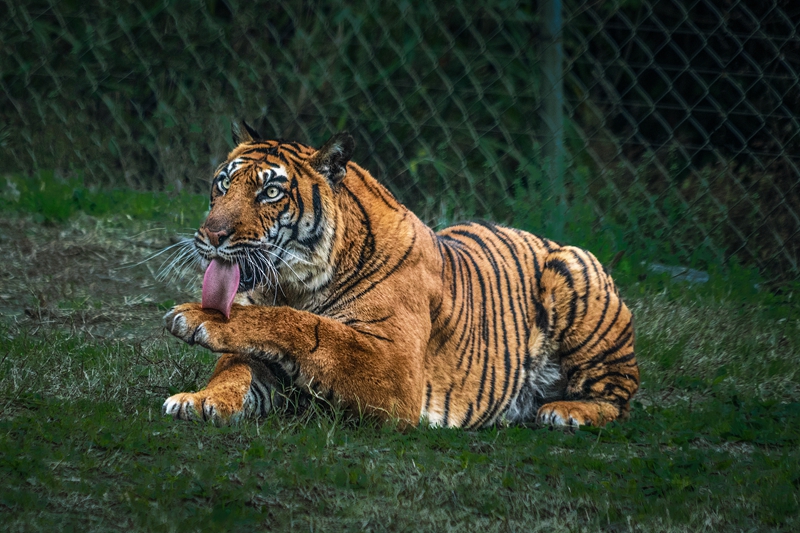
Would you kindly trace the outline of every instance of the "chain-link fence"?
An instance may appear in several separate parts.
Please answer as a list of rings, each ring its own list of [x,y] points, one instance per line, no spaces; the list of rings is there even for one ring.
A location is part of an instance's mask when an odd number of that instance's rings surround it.
[[[405,0],[241,2],[237,0],[7,1],[0,22],[0,163],[6,173],[32,174],[43,169],[79,176],[92,185],[205,189],[211,171],[230,147],[229,127],[232,117],[245,117],[265,135],[319,144],[334,131],[349,129],[359,143],[355,158],[433,226],[466,217],[487,217],[559,238],[594,242],[593,249],[606,258],[618,252],[675,265],[742,264],[759,268],[766,280],[787,281],[797,275],[800,256],[800,174],[798,168],[800,89],[796,72],[800,69],[800,7],[793,0],[636,0],[584,1],[570,0],[447,2]]]

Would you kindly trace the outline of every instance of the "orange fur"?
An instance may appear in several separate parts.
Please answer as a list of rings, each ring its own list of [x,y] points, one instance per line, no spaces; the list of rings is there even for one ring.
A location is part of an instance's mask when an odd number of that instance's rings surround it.
[[[182,339],[224,354],[207,389],[191,395],[175,395],[167,401],[170,413],[181,419],[201,402],[219,404],[214,417],[222,421],[238,414],[265,413],[271,404],[268,395],[277,382],[338,398],[350,405],[415,423],[424,418],[434,425],[478,427],[502,421],[533,421],[558,425],[603,424],[627,414],[630,398],[638,389],[639,375],[634,354],[631,315],[608,274],[589,252],[489,223],[460,224],[435,233],[400,203],[366,171],[348,160],[354,144],[348,134],[339,134],[317,151],[301,144],[256,140],[248,128],[241,141],[216,173],[209,216],[196,235],[197,250],[206,262],[214,257],[239,262],[243,280],[229,319],[196,303],[178,305],[165,316],[168,330]]]

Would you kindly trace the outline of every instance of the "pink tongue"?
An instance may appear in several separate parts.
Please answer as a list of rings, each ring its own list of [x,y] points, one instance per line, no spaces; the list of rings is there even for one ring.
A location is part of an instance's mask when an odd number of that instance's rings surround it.
[[[211,309],[216,309],[223,313],[229,319],[231,307],[237,291],[240,279],[240,272],[237,264],[226,262],[218,258],[214,258],[211,262],[205,273],[202,288],[202,308]]]

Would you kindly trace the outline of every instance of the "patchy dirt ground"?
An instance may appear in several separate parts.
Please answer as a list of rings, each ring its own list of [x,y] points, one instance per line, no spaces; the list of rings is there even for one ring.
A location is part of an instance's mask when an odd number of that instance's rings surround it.
[[[0,266],[0,321],[10,327],[20,327],[34,333],[41,328],[58,328],[79,329],[91,335],[109,338],[162,335],[161,318],[167,308],[177,302],[198,299],[201,275],[188,274],[181,278],[173,275],[162,281],[157,277],[170,251],[156,255],[179,239],[174,232],[153,223],[143,223],[123,218],[102,220],[82,215],[64,226],[50,227],[34,223],[28,217],[0,218],[0,249],[4,255]]]

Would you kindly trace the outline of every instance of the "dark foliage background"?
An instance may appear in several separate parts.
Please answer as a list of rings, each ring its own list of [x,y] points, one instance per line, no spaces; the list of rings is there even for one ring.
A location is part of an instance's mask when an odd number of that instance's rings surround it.
[[[665,0],[565,1],[563,6],[567,217],[563,228],[550,216],[562,198],[548,173],[542,147],[551,139],[542,121],[543,104],[549,95],[541,68],[541,55],[552,43],[542,37],[538,3],[497,0],[439,3],[417,0],[248,3],[216,0],[135,0],[131,2],[9,0],[0,10],[0,161],[6,173],[32,175],[43,170],[78,178],[88,186],[204,191],[211,171],[230,147],[229,120],[245,116],[265,134],[319,144],[333,132],[347,128],[358,138],[356,159],[434,226],[470,216],[487,217],[591,247],[603,261],[622,251],[631,259],[702,268],[752,267],[778,288],[797,276],[800,238],[800,174],[798,170],[798,80],[800,7],[791,1]]]

